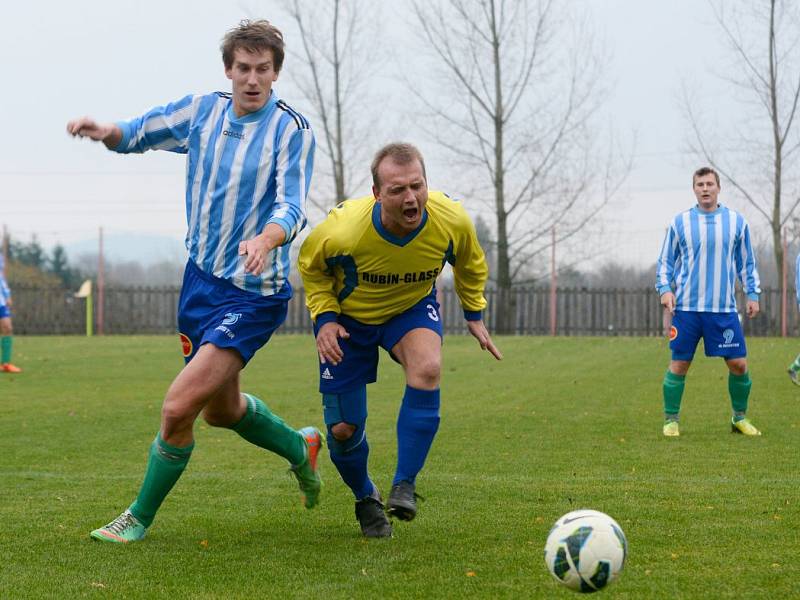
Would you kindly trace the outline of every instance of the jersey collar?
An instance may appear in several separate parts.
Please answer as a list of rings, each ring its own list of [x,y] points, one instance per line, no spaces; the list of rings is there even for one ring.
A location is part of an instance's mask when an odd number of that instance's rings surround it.
[[[426,207],[423,213],[420,225],[414,230],[405,236],[401,237],[396,236],[387,230],[382,224],[380,216],[381,212],[380,203],[375,200],[372,211],[372,222],[374,227],[379,235],[388,242],[401,247],[411,242],[419,233],[424,227],[428,218],[428,211]]]
[[[274,91],[270,91],[270,96],[265,104],[262,108],[255,112],[246,114],[241,117],[236,117],[233,108],[233,100],[231,100],[227,110],[227,117],[229,122],[236,124],[241,124],[252,123],[261,120],[272,108],[276,104],[278,99]]]

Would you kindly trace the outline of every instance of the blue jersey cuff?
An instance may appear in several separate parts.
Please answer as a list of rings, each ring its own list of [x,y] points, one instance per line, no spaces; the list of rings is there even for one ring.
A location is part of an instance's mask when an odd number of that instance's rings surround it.
[[[122,133],[122,138],[118,144],[113,148],[111,150],[122,153],[127,151],[127,149],[131,136],[130,126],[128,122],[121,121],[115,123],[120,129]]]
[[[663,295],[663,294],[668,292],[672,292],[672,288],[668,285],[664,285],[657,288],[659,295]]]
[[[284,245],[292,241],[292,238],[290,238],[292,228],[286,220],[278,218],[270,218],[267,222],[267,224],[274,223],[278,225],[283,229],[285,237],[284,242],[280,245]]]
[[[472,311],[464,310],[464,318],[468,321],[478,321],[482,320],[482,311]]]
[[[315,320],[315,324],[317,329],[330,322],[338,322],[338,314],[333,311],[327,311],[318,315]]]
[[[759,300],[759,295],[756,293],[751,293],[747,295],[748,300],[756,302],[760,301]]]

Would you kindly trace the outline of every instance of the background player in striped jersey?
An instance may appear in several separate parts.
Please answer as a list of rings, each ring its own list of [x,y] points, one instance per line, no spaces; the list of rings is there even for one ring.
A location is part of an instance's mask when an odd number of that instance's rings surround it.
[[[11,364],[13,339],[13,330],[11,314],[12,303],[11,292],[6,280],[5,273],[5,261],[2,253],[0,253],[0,372],[11,373],[19,373],[23,371],[12,363]]]
[[[800,385],[800,353],[788,368],[788,373],[791,380],[795,385]],[[796,296],[798,304],[798,308],[800,309],[800,254],[798,254],[795,267],[795,278]]]
[[[101,124],[85,116],[67,124],[69,134],[103,142],[107,148],[122,153],[161,149],[187,155],[186,200],[188,228],[186,242],[189,255],[179,306],[179,325],[186,365],[171,384],[164,400],[160,430],[151,447],[144,481],[135,502],[113,522],[90,533],[94,539],[117,542],[141,540],[162,502],[183,471],[194,447],[193,424],[200,412],[210,425],[232,429],[248,441],[288,459],[298,480],[307,509],[316,505],[321,487],[316,462],[321,436],[313,426],[295,432],[254,396],[239,392],[239,372],[284,320],[292,291],[289,281],[289,245],[306,222],[303,209],[311,177],[315,141],[306,119],[280,100],[272,89],[282,66],[285,51],[281,32],[265,20],[244,21],[225,35],[221,48],[225,73],[232,83],[232,92],[188,96],[127,122]]]
[[[679,435],[678,419],[686,374],[691,364],[699,340],[703,337],[706,356],[718,356],[724,359],[729,370],[728,386],[733,412],[731,431],[751,436],[761,435],[746,417],[751,381],[747,366],[745,341],[735,301],[735,282],[738,277],[747,296],[746,310],[748,317],[753,318],[759,311],[759,278],[750,238],[749,226],[743,216],[718,203],[720,183],[718,174],[712,168],[702,167],[693,174],[693,188],[698,205],[677,215],[669,225],[657,263],[656,288],[661,296],[661,303],[673,316],[670,332],[671,361],[663,382],[665,421],[663,432],[665,436],[674,437]]]
[[[365,428],[367,414],[366,385],[375,381],[380,346],[405,368],[406,386],[397,423],[398,458],[387,510],[401,520],[411,520],[417,514],[415,484],[439,425],[442,326],[434,283],[446,261],[453,266],[455,285],[471,335],[498,360],[502,358],[485,328],[480,312],[486,305],[483,292],[488,270],[474,227],[462,205],[442,193],[428,191],[423,158],[416,148],[408,144],[390,144],[379,151],[372,163],[373,196],[345,201],[329,212],[327,219],[313,230],[301,248],[299,266],[305,287],[308,307],[314,322],[320,365],[320,383],[331,459],[356,499],[356,516],[366,537],[388,537],[392,532],[380,493],[368,474],[368,446]]]

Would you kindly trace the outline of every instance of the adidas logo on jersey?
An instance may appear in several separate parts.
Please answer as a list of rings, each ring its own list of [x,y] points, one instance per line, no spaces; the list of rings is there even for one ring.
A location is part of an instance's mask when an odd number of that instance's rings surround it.
[[[333,375],[332,375],[327,367],[326,367],[323,372],[321,376],[323,379],[327,379],[330,380],[334,379]]]

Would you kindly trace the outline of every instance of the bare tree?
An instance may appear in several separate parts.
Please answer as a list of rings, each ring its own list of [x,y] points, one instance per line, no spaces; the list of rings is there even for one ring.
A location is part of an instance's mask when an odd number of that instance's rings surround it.
[[[550,0],[414,0],[414,13],[417,23],[447,82],[430,88],[432,95],[420,94],[433,120],[433,136],[466,170],[476,183],[476,193],[486,199],[493,213],[496,232],[496,267],[493,277],[498,289],[495,322],[498,332],[511,332],[515,309],[512,286],[532,277],[542,268],[555,228],[557,244],[564,249],[596,216],[620,187],[631,166],[618,167],[610,153],[600,151],[594,123],[604,95],[599,83],[604,60],[586,24],[563,11],[563,3]]]
[[[696,101],[684,91],[684,105],[692,131],[691,150],[709,162],[766,221],[770,227],[776,272],[780,274],[784,258],[780,232],[786,223],[797,223],[796,211],[800,198],[800,189],[796,172],[800,136],[794,124],[800,93],[800,14],[795,2],[776,0],[749,1],[735,4],[709,1],[717,23],[724,34],[735,59],[731,76],[726,78],[741,106],[741,112],[736,124],[732,125],[724,142],[712,141],[709,120],[702,117]]]
[[[286,0],[285,8],[297,27],[302,48],[295,56],[306,68],[292,67],[290,74],[310,104],[318,139],[318,151],[325,160],[318,162],[317,174],[329,175],[331,186],[315,184],[309,200],[319,208],[325,210],[349,197],[355,188],[367,181],[370,146],[364,143],[374,129],[374,116],[363,108],[371,105],[367,98],[370,94],[369,76],[379,65],[376,55],[377,44],[370,45],[369,29],[364,25],[369,21],[372,9],[357,0],[338,0],[316,3]]]

